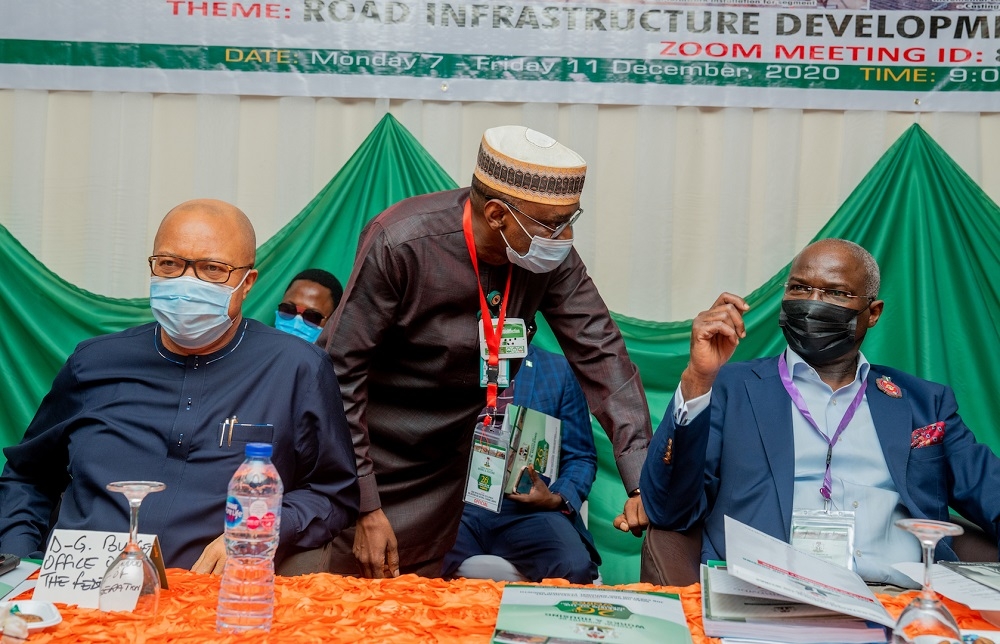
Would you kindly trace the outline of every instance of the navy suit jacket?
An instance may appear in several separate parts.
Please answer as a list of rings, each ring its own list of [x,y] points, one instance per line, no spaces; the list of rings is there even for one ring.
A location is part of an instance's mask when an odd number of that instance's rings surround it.
[[[726,558],[724,516],[728,515],[787,542],[793,506],[794,456],[791,403],[778,374],[777,357],[724,365],[713,386],[711,405],[686,426],[675,425],[673,399],[653,439],[641,477],[644,506],[652,525],[666,530],[685,530],[703,523],[702,560]],[[871,365],[865,394],[891,478],[903,504],[913,517],[948,521],[949,506],[981,527],[996,541],[1000,524],[1000,459],[976,439],[958,415],[957,402],[951,389],[884,366]],[[945,422],[944,440],[939,444],[911,449],[911,432],[939,421]],[[876,379],[886,375],[903,390],[901,398],[893,398],[877,388]],[[948,538],[938,545],[938,559],[957,560]]]
[[[529,352],[515,378],[512,404],[535,410],[562,420],[560,461],[558,477],[549,490],[564,497],[573,511],[572,522],[590,550],[595,562],[601,562],[595,544],[579,513],[583,502],[588,496],[596,476],[597,458],[589,410],[585,396],[568,362],[563,356],[538,349],[530,344]]]

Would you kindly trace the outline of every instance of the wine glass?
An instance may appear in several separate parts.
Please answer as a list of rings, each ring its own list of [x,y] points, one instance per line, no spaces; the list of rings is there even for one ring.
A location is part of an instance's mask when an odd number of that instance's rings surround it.
[[[99,608],[103,611],[123,611],[146,617],[152,617],[157,613],[160,588],[159,576],[156,569],[138,544],[138,510],[145,495],[166,489],[165,483],[153,481],[120,481],[109,483],[106,487],[109,491],[122,493],[128,500],[130,511],[130,530],[128,543],[106,572],[100,586]]]
[[[903,611],[899,617],[895,626],[892,640],[894,644],[921,644],[928,641],[937,644],[962,643],[960,629],[954,617],[932,589],[931,584],[931,568],[937,543],[943,536],[957,536],[964,532],[963,528],[952,523],[934,520],[909,518],[897,520],[894,525],[913,534],[920,541],[923,551],[924,571],[923,590]]]

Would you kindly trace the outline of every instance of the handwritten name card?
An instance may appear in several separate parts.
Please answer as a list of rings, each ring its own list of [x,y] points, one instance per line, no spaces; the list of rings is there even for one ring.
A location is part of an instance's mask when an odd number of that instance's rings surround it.
[[[105,574],[128,544],[128,533],[58,529],[53,531],[46,550],[33,598],[37,600],[73,604],[86,608],[99,608],[100,586]],[[138,593],[127,569],[124,577],[108,587],[108,592],[116,594],[115,610],[130,610],[129,605],[134,606]],[[138,545],[149,557],[159,577],[162,589],[168,587],[158,538],[154,535],[138,534]]]

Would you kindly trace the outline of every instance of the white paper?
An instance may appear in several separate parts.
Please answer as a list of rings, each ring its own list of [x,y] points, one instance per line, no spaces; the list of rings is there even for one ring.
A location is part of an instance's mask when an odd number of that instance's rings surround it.
[[[25,580],[12,589],[4,598],[0,598],[0,601],[6,601],[18,597],[23,593],[36,587],[36,580]]]
[[[134,610],[139,598],[144,579],[143,561],[138,559],[120,561],[110,573],[100,592],[99,601],[99,608],[104,611],[121,611],[130,612]]]
[[[39,569],[40,565],[25,561],[22,559],[16,568],[0,576],[0,588],[7,586],[11,586],[10,590],[0,597],[0,602],[17,596],[26,589],[22,587],[25,581],[34,571]]]
[[[729,574],[726,570],[702,565],[703,580],[708,580],[702,586],[704,609],[703,615],[706,619],[719,620],[739,619],[754,620],[792,620],[805,617],[829,617],[844,618],[843,614],[837,613],[825,608],[796,601],[744,581]]]
[[[128,543],[128,533],[57,529],[53,531],[48,544],[33,597],[34,599],[56,603],[74,604],[84,608],[99,608],[100,583],[108,569]],[[146,554],[155,560],[159,547],[155,535],[138,534],[139,545]],[[165,588],[163,576],[160,584]],[[154,562],[154,566],[159,573],[159,567]]]
[[[952,571],[941,565],[933,564],[931,571],[931,581],[933,589],[937,592],[954,601],[964,604],[974,610],[1000,610],[1000,593],[960,574]],[[919,584],[923,584],[924,564],[919,562],[901,562],[892,566]]]
[[[895,622],[857,573],[797,550],[788,544],[727,516],[725,518],[727,565],[730,574],[795,600],[843,613],[891,627]]]
[[[730,574],[724,569],[705,566],[712,593],[774,599],[789,599],[784,596],[770,591],[743,580]]]

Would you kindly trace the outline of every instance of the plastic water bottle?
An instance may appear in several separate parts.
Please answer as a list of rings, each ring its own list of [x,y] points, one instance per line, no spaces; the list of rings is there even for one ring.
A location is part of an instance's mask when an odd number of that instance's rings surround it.
[[[245,450],[246,460],[237,470],[229,483],[225,523],[225,544],[227,557],[223,572],[217,611],[217,631],[242,631],[252,629],[270,630],[274,601],[274,556],[279,540],[280,516],[283,486],[278,473],[271,461],[272,448],[270,444],[248,443]]]

